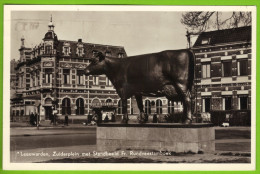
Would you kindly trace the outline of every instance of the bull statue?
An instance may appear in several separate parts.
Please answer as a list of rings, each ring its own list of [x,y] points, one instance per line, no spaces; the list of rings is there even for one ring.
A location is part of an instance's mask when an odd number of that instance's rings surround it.
[[[130,97],[135,96],[140,113],[139,120],[142,124],[144,121],[144,111],[143,107],[142,96],[159,97],[165,96],[168,100],[172,101],[177,98],[183,102],[184,108],[183,114],[184,116],[183,123],[187,124],[192,122],[192,117],[191,110],[190,93],[192,88],[194,76],[194,53],[190,50],[185,49],[181,50],[168,50],[156,53],[128,57],[120,59],[121,58],[105,57],[101,52],[97,52],[95,56],[90,60],[90,64],[86,67],[85,72],[86,75],[100,75],[105,74],[112,83],[122,101],[123,116],[122,123],[128,124],[127,101]]]

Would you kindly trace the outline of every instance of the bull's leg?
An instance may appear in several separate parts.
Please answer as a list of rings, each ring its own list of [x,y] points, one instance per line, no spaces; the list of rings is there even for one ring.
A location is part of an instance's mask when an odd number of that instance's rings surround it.
[[[122,101],[122,106],[123,116],[122,123],[123,123],[127,124],[129,119],[128,120],[127,106],[127,99],[121,99]]]
[[[192,122],[191,106],[191,102],[189,94],[190,94],[189,91],[185,92],[186,91],[186,87],[183,85],[179,83],[175,84],[174,86],[176,90],[176,91],[181,98],[183,102],[184,109],[183,114],[185,118],[183,121],[183,123],[187,124]]]
[[[144,123],[145,121],[144,115],[143,104],[142,99],[142,95],[135,95],[136,100],[137,102],[138,108],[140,112],[139,121],[140,123]]]

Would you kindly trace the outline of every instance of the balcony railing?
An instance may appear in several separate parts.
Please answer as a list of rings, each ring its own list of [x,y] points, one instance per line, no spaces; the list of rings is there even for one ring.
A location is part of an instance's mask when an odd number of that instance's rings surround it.
[[[42,88],[52,88],[53,84],[52,86],[52,83],[42,83]]]
[[[21,93],[26,89],[22,88],[17,88],[16,91],[17,94]]]
[[[43,50],[40,51],[40,55],[56,55],[56,50],[52,49],[54,50],[47,50],[49,51]]]

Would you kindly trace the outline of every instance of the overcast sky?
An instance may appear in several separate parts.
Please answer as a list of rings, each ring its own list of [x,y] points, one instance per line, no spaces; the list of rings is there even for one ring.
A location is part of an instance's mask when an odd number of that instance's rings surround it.
[[[25,38],[25,43],[26,47],[32,47],[39,44],[48,30],[48,22],[49,24],[51,13],[53,17],[53,22],[55,26],[54,30],[58,37],[58,39],[76,41],[80,38],[82,38],[84,42],[109,45],[124,46],[128,56],[156,52],[169,49],[179,49],[187,47],[187,41],[185,36],[186,30],[184,26],[180,23],[181,16],[181,12],[43,12],[20,12],[14,11],[11,15],[12,20],[11,25],[11,42],[12,58],[19,59],[19,50],[21,43],[20,39],[23,35]]]

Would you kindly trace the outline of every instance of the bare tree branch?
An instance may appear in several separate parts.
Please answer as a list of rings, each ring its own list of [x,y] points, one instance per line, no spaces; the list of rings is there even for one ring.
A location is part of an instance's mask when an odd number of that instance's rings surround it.
[[[182,14],[181,23],[185,25],[190,33],[197,34],[209,29],[218,29],[230,28],[234,28],[242,26],[247,26],[251,25],[251,20],[252,22],[251,16],[251,12],[232,12],[230,16],[231,17],[226,17],[224,20],[222,16],[220,16],[221,12],[209,11],[199,11],[195,12],[190,12],[184,13]]]

